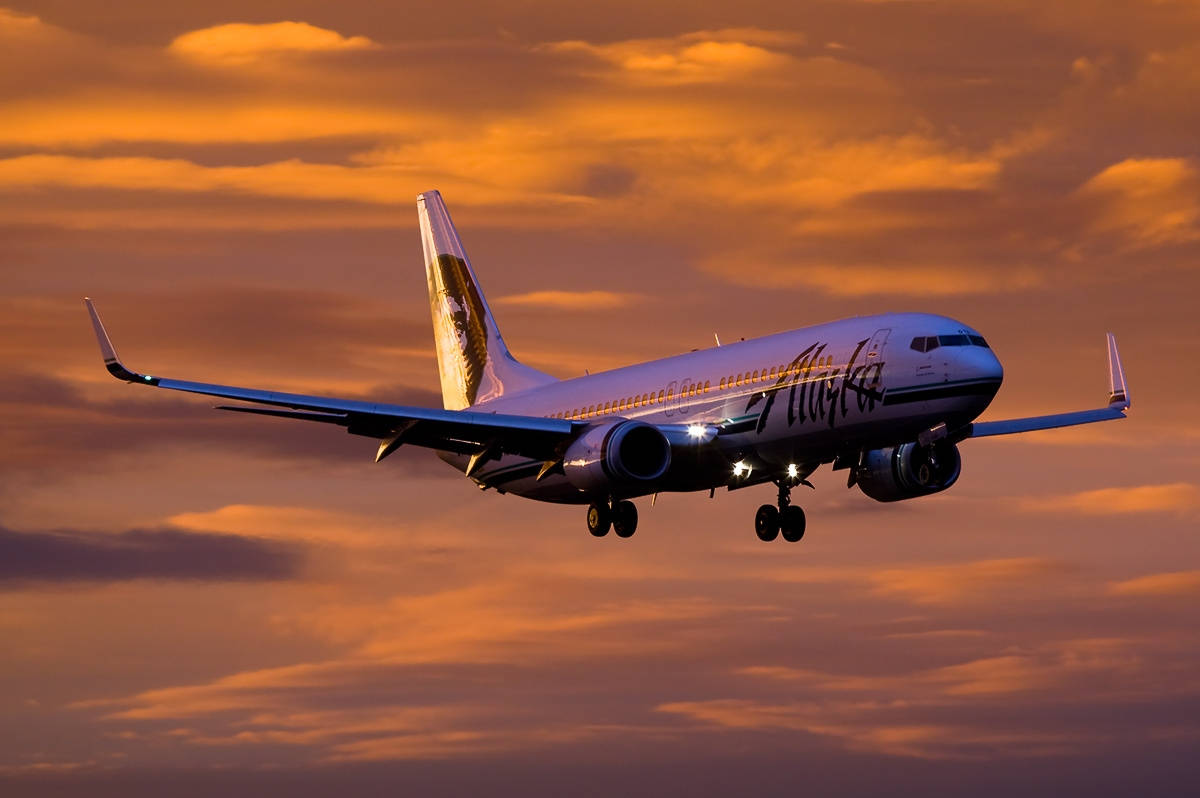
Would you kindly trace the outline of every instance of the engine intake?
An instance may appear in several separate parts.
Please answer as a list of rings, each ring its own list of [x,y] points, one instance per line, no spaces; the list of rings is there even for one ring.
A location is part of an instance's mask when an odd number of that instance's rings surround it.
[[[606,492],[612,486],[646,485],[665,476],[671,464],[671,447],[665,436],[654,426],[641,422],[628,420],[592,428],[579,437],[568,447],[564,459],[564,474],[569,482],[581,491],[594,492]]]
[[[925,447],[915,442],[868,452],[857,472],[857,481],[863,493],[880,502],[898,501],[933,494],[947,489],[956,482],[961,472],[961,457],[954,443],[939,441]]]

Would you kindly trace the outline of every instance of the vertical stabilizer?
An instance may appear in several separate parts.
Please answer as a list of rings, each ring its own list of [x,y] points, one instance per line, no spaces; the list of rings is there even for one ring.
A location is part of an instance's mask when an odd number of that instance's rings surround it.
[[[552,377],[521,364],[509,353],[484,297],[451,218],[438,191],[430,191],[418,195],[417,204],[444,405],[446,409],[462,409],[510,393],[555,381]]]

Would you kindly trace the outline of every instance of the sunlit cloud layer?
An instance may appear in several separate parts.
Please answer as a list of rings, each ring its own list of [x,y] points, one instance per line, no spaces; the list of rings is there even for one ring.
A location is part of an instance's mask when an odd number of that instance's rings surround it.
[[[168,47],[169,51],[183,57],[204,62],[210,61],[227,65],[241,65],[261,59],[286,55],[368,49],[378,45],[364,36],[342,36],[338,32],[314,26],[305,22],[288,21],[264,24],[231,23],[188,32],[174,39]]]
[[[1193,781],[1200,700],[1195,602],[1200,590],[1200,474],[1195,313],[1200,257],[1200,15],[1193,2],[864,2],[676,5],[447,2],[394,8],[358,1],[283,9],[272,3],[70,4],[32,0],[0,12],[0,622],[6,643],[0,659],[0,794],[161,794],[166,783],[227,794],[377,792],[380,785],[419,794],[579,792],[580,785],[613,794],[954,793],[1185,794]],[[213,401],[116,383],[103,369],[80,298],[93,296],[128,364],[155,375],[440,407],[414,196],[441,189],[514,354],[563,378],[846,316],[905,310],[939,312],[980,328],[1005,366],[1005,384],[985,416],[999,419],[1104,405],[1104,331],[1118,335],[1134,402],[1126,422],[963,442],[964,476],[943,495],[881,506],[823,468],[799,494],[810,523],[802,545],[759,544],[749,521],[773,487],[639,500],[640,530],[632,541],[587,536],[579,508],[536,504],[476,489],[428,452],[407,446],[376,464],[374,441],[317,425],[213,411]]]

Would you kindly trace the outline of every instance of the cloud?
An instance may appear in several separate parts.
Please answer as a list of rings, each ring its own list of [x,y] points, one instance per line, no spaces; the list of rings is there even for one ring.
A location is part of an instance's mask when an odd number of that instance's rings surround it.
[[[1060,754],[1082,741],[1082,736],[1025,729],[1000,730],[956,723],[908,723],[871,720],[871,708],[811,702],[773,703],[751,700],[717,699],[713,700],[672,702],[658,705],[656,711],[678,715],[715,727],[748,730],[774,730],[798,731],[837,739],[853,750],[932,760],[952,759],[967,760],[987,759],[998,755],[1045,756]]]
[[[1070,512],[1088,515],[1101,515],[1168,512],[1185,513],[1197,510],[1200,506],[1200,489],[1189,483],[1176,483],[1107,488],[1056,496],[1027,498],[1020,501],[1020,508],[1028,512]]]
[[[1104,732],[1045,722],[1035,727],[1015,721],[1007,711],[993,712],[995,707],[1012,708],[1027,700],[1055,710],[1078,701],[1090,702],[1095,693],[1139,698],[1160,691],[1159,675],[1145,665],[1146,642],[1139,640],[1083,638],[1045,644],[1032,649],[1011,649],[959,663],[907,672],[875,667],[874,673],[842,673],[784,666],[754,666],[737,669],[739,675],[772,683],[772,700],[728,698],[663,703],[656,710],[683,716],[705,725],[732,729],[797,731],[838,739],[847,749],[925,759],[984,759],[999,756],[1048,756],[1077,750],[1104,738]]]
[[[599,290],[587,291],[540,290],[523,294],[502,296],[495,300],[495,304],[564,310],[581,310],[585,311],[604,310],[630,306],[643,300],[644,296],[634,293],[605,291]]]
[[[92,158],[57,155],[29,155],[0,160],[0,187],[14,189],[51,186],[168,192],[225,192],[248,193],[265,196],[345,200],[368,203],[399,204],[412,202],[415,198],[389,167],[350,167],[332,164],[316,164],[293,160],[249,166],[207,167],[184,160],[135,157]]]
[[[1108,587],[1108,592],[1113,595],[1154,597],[1163,596],[1188,596],[1200,594],[1200,570],[1157,573],[1112,583]]]
[[[935,297],[1020,292],[1039,286],[1044,280],[1036,271],[1027,268],[999,271],[937,265],[921,266],[817,262],[783,253],[747,257],[744,253],[732,252],[701,260],[701,267],[704,271],[724,277],[735,283],[757,287],[810,288],[838,297],[888,296],[893,295]]]
[[[1184,243],[1200,240],[1200,172],[1190,158],[1131,158],[1109,166],[1084,184],[1079,192],[1080,196],[1095,202],[1098,210],[1092,224],[1094,230],[1101,233],[1117,233],[1126,239],[1131,247],[1138,248]]]
[[[607,44],[594,44],[579,40],[555,42],[542,46],[545,51],[562,54],[583,54],[616,68],[619,75],[637,82],[672,85],[744,80],[754,73],[781,70],[794,62],[790,55],[768,48],[774,46],[792,46],[804,43],[804,35],[788,31],[771,31],[748,28],[734,28],[715,31],[698,31],[671,38],[626,40]]]
[[[0,585],[21,585],[32,582],[109,582],[139,579],[161,579],[214,581],[281,580],[296,576],[301,560],[298,549],[241,536],[182,531],[177,529],[133,530],[119,533],[49,532],[22,532],[0,527]]]
[[[873,570],[867,577],[875,593],[887,596],[897,595],[919,604],[942,604],[970,600],[978,600],[1001,590],[1009,591],[1064,574],[1069,570],[1063,563],[1040,557],[993,559],[943,565],[919,565]]]
[[[377,47],[376,43],[364,36],[344,36],[335,31],[314,26],[304,22],[284,21],[264,24],[230,23],[197,30],[180,35],[171,42],[168,48],[170,52],[194,60],[237,66],[265,58],[291,55],[361,50]]]

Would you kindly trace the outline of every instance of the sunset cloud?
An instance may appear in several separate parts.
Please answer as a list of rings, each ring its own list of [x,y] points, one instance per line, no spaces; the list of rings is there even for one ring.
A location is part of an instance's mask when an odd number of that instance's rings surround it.
[[[554,309],[561,310],[604,310],[627,306],[642,301],[643,297],[639,294],[596,290],[591,291],[540,290],[524,294],[501,296],[495,300],[495,304]]]
[[[103,582],[139,579],[182,579],[220,581],[286,579],[297,575],[301,558],[298,550],[248,539],[239,535],[223,535],[172,528],[128,531],[116,533],[85,533],[70,531],[26,532],[0,528],[0,586],[22,585],[32,582]]]
[[[1168,596],[1188,596],[1200,594],[1200,570],[1190,570],[1152,574],[1127,580],[1111,583],[1108,588],[1109,593],[1120,596],[1145,596],[1149,597]]]
[[[1192,2],[702,4],[406,4],[345,0],[302,14],[259,2],[35,3],[0,12],[0,451],[0,739],[0,793],[160,795],[171,778],[207,794],[428,793],[706,793],[792,789],[800,772],[812,792],[1007,795],[1031,782],[1067,794],[1177,794],[1190,783],[1200,727],[1195,524],[1200,513],[1192,330],[1200,253],[1200,16]],[[945,495],[881,505],[823,466],[800,495],[810,529],[801,545],[758,542],[750,520],[774,487],[642,497],[634,539],[588,536],[583,509],[482,491],[425,449],[407,446],[375,465],[375,441],[327,426],[213,411],[213,399],[118,383],[104,369],[80,297],[94,295],[129,366],[169,377],[440,408],[414,200],[431,187],[442,190],[516,356],[566,378],[727,342],[842,318],[903,311],[938,313],[981,328],[1006,371],[987,418],[1016,418],[1093,406],[1103,386],[1101,331],[1115,329],[1146,406],[1127,421],[964,444],[964,477]],[[895,331],[884,352],[890,368],[905,369]]]
[[[983,598],[1000,590],[1010,590],[1026,585],[1043,582],[1066,573],[1069,569],[1062,563],[1042,557],[1024,557],[986,560],[942,565],[918,565],[874,571],[867,577],[878,594],[904,597],[918,604],[938,604]]]
[[[672,84],[705,83],[743,79],[751,73],[782,69],[793,62],[789,55],[768,47],[802,44],[804,36],[795,32],[747,29],[689,32],[673,39],[641,39],[602,44],[594,44],[579,40],[556,42],[543,46],[550,52],[570,54],[585,54],[614,66],[625,76],[637,81]]]
[[[1029,512],[1072,512],[1090,515],[1098,515],[1171,512],[1186,513],[1200,508],[1200,489],[1190,483],[1180,482],[1176,483],[1098,489],[1057,496],[1027,498],[1022,500],[1021,508]]]
[[[379,46],[365,36],[345,36],[335,31],[296,21],[285,21],[261,24],[233,23],[214,26],[189,32],[179,36],[170,43],[168,50],[185,58],[236,66],[267,57],[370,49]]]
[[[1101,232],[1115,232],[1124,236],[1136,247],[1183,243],[1200,240],[1200,174],[1191,158],[1159,158],[1155,159],[1127,159],[1108,167],[1088,181],[1080,190],[1080,196],[1098,201],[1100,210],[1093,223],[1094,229]]]

